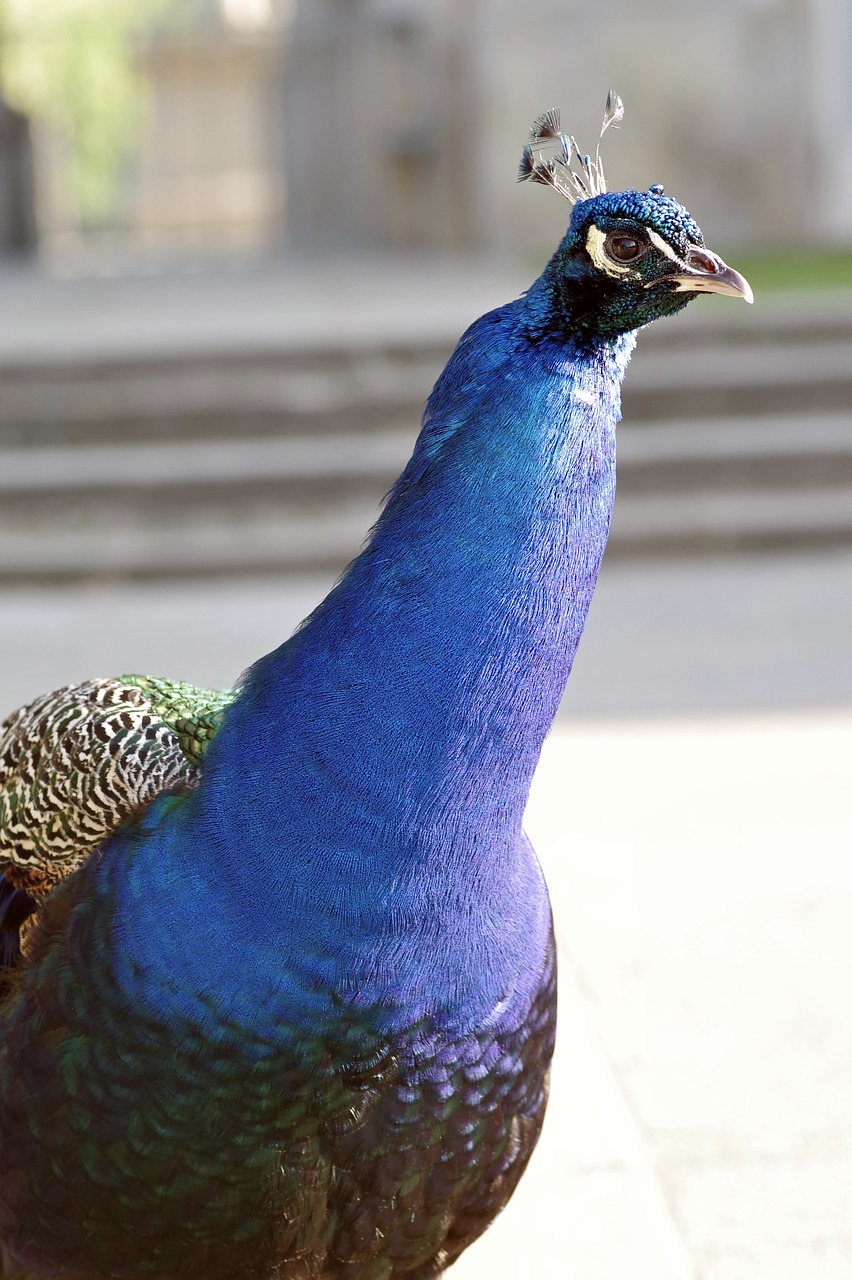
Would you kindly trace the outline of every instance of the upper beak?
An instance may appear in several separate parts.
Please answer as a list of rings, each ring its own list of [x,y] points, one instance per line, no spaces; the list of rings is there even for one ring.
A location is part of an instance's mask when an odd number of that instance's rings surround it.
[[[754,296],[751,287],[743,276],[725,263],[719,256],[704,247],[694,245],[689,247],[683,263],[678,264],[678,270],[661,278],[674,282],[678,291],[717,293],[741,298],[753,304]]]

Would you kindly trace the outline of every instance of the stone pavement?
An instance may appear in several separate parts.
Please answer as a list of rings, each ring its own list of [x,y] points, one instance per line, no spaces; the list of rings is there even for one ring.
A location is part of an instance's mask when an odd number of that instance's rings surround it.
[[[852,553],[605,564],[563,713],[544,750],[527,823],[551,884],[561,959],[561,1023],[548,1124],[528,1174],[503,1217],[451,1272],[459,1280],[573,1280],[839,1280],[852,1275],[852,1023],[848,993],[852,956],[852,877],[849,767],[852,754]],[[139,669],[216,684],[229,682],[248,662],[280,641],[330,585],[325,579],[225,581],[7,592],[0,595],[0,712],[68,679]]]
[[[560,725],[546,745],[526,821],[550,882],[560,946],[563,1014],[552,1086],[553,1110],[527,1178],[503,1218],[453,1271],[458,1280],[529,1277],[546,1280],[845,1280],[852,1274],[852,1025],[848,992],[852,958],[852,838],[849,798],[852,712]]]

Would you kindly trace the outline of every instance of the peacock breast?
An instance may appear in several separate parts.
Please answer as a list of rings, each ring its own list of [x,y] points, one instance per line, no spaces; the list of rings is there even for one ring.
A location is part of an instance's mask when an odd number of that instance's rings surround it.
[[[71,884],[55,895],[35,943],[36,960],[4,1015],[0,1076],[0,1218],[9,1252],[24,1267],[113,1280],[204,1274],[207,1280],[252,1280],[351,1275],[354,1262],[362,1278],[435,1274],[480,1233],[508,1198],[533,1148],[542,1120],[554,1027],[555,982],[552,941],[530,1000],[506,1000],[463,1034],[430,1014],[388,1032],[387,1008],[337,992],[317,1000],[313,1025],[279,1025],[274,1036],[223,1017],[208,993],[198,992],[193,1014],[163,1018],[136,1008],[131,1013],[109,967],[109,919]]]

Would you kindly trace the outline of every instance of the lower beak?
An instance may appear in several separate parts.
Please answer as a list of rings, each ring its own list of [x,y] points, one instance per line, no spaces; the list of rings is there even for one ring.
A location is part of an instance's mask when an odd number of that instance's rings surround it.
[[[678,270],[661,278],[674,283],[677,291],[721,294],[741,298],[748,303],[753,303],[754,297],[751,287],[743,276],[725,263],[718,255],[701,246],[690,246],[683,263],[678,264]]]

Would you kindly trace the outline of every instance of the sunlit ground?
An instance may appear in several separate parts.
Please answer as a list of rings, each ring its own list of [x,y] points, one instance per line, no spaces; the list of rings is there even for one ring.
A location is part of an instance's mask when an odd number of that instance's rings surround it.
[[[841,1280],[852,1273],[849,1197],[852,1190],[852,1037],[847,980],[852,965],[849,764],[852,753],[852,710],[836,712],[560,725],[547,744],[526,821],[549,876],[560,946],[562,1017],[552,1088],[552,1112],[529,1176],[502,1220],[453,1272],[460,1280],[529,1275],[541,1280],[698,1280]]]

